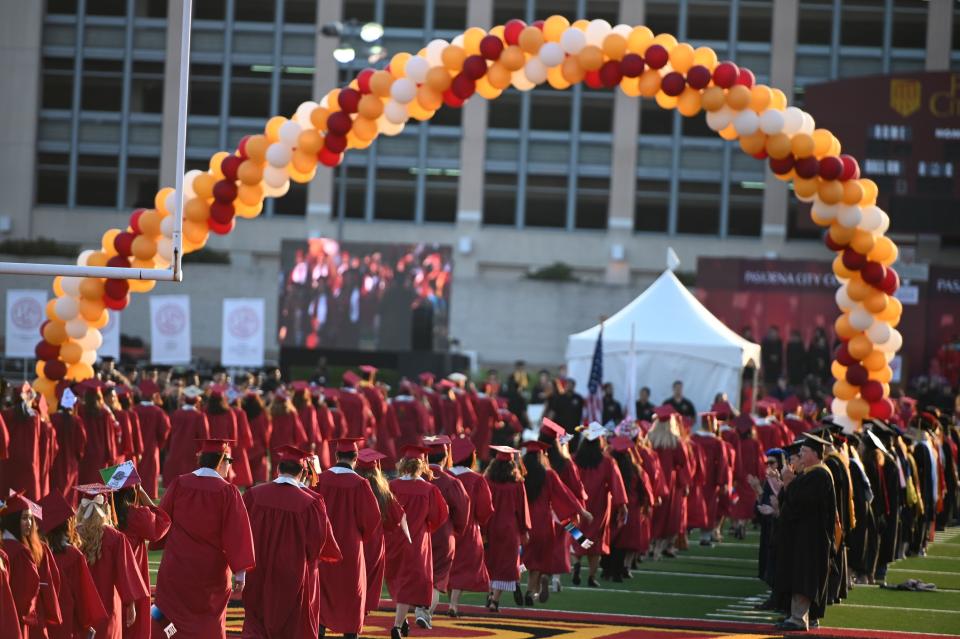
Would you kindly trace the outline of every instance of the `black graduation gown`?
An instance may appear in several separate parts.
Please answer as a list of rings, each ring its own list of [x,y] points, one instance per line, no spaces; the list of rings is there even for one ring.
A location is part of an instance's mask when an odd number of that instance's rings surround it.
[[[834,551],[835,524],[837,520],[837,513],[833,480],[828,468],[821,463],[804,470],[785,488],[776,543],[776,581],[775,592],[778,598],[798,594],[811,598],[810,614],[812,618],[821,618],[825,612],[831,555]]]
[[[917,442],[913,448],[913,454],[917,467],[921,496],[923,502],[924,510],[921,527],[917,532],[917,541],[920,547],[924,546],[924,541],[929,530],[929,525],[936,518],[936,496],[938,488],[933,477],[933,471],[936,467],[936,461],[927,445],[922,442]]]
[[[829,469],[834,480],[834,489],[837,512],[841,526],[841,537],[838,551],[831,556],[831,566],[828,590],[828,603],[836,603],[847,596],[848,592],[847,571],[847,548],[849,534],[852,530],[855,518],[851,506],[851,480],[848,468],[838,453],[830,453],[824,458],[824,463]]]
[[[873,449],[864,459],[866,471],[873,488],[873,499],[871,507],[876,523],[876,536],[870,543],[866,565],[874,567],[874,571],[868,572],[883,577],[886,572],[886,565],[895,559],[899,531],[902,493],[900,484],[897,460],[889,453]]]
[[[876,524],[871,503],[872,493],[872,485],[868,486],[868,478],[858,465],[858,461],[850,460],[850,473],[853,492],[853,500],[854,514],[856,523],[849,535],[847,543],[848,567],[858,575],[873,575],[873,564],[868,566],[867,559],[868,537],[877,537]]]
[[[775,543],[778,520],[774,514],[766,515],[755,510],[760,523],[760,539],[758,553],[758,577],[769,586],[774,587],[776,572]],[[762,493],[756,504],[757,507],[761,505],[771,505],[773,494],[769,482],[764,481]],[[781,489],[778,501],[782,498],[783,490]]]

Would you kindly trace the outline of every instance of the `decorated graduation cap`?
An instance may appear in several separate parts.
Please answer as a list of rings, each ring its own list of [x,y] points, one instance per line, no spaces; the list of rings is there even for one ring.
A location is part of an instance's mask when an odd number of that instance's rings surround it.
[[[447,379],[457,385],[461,385],[467,381],[467,376],[460,372],[453,372],[447,376]]]
[[[402,447],[402,456],[407,459],[415,459],[422,458],[431,451],[429,447],[413,444],[408,444]]]
[[[4,515],[27,511],[36,519],[42,519],[43,513],[42,507],[25,496],[23,491],[16,492],[11,489],[8,496],[5,500],[0,500],[0,515]]]
[[[520,452],[512,447],[499,445],[493,445],[488,448],[496,452],[496,459],[502,461],[512,461],[513,457]]]
[[[77,513],[78,519],[83,520],[87,519],[97,513],[101,518],[106,517],[106,512],[104,509],[108,504],[108,498],[112,506],[113,502],[113,495],[115,489],[105,484],[99,483],[91,483],[77,486],[73,489],[81,495],[80,504]],[[111,513],[114,523],[116,523],[116,513],[114,508],[111,508]]]
[[[333,440],[336,445],[336,452],[340,454],[358,453],[359,443],[366,441],[362,438],[352,437],[346,437]]]
[[[541,452],[545,451],[550,448],[550,444],[536,440],[529,441],[523,442],[521,447],[528,452],[532,452],[534,451]]]
[[[142,483],[141,479],[132,459],[117,465],[100,470],[99,472],[104,483],[113,488],[119,490]]]
[[[465,461],[476,451],[476,447],[469,438],[457,438],[452,441],[451,448],[451,456],[454,463]]]
[[[731,420],[731,425],[740,433],[744,433],[750,431],[755,426],[755,422],[752,416],[745,413],[743,413]]]
[[[55,491],[42,498],[38,504],[42,510],[43,517],[39,526],[40,531],[45,535],[47,535],[76,514],[76,512],[72,505],[66,500],[60,491]]]
[[[183,394],[186,398],[191,399],[196,399],[200,397],[204,392],[198,387],[193,385],[187,387],[183,390]]]
[[[825,447],[831,445],[828,441],[811,432],[807,432],[799,442],[801,447],[806,447],[822,455]]]
[[[69,388],[65,388],[61,396],[59,403],[60,406],[69,410],[77,403],[78,399],[74,392]]]
[[[452,441],[447,435],[436,435],[434,436],[426,436],[422,438],[423,445],[427,447],[432,451],[445,449],[444,448],[451,445]]]
[[[350,370],[348,370],[343,373],[342,378],[344,385],[351,387],[356,387],[360,384],[362,380],[357,374]]]
[[[619,452],[625,452],[630,450],[634,446],[634,442],[630,438],[618,436],[610,439],[610,445],[613,450]]]
[[[607,430],[597,422],[591,422],[582,432],[583,437],[588,441],[594,441],[607,434]]]
[[[672,415],[676,414],[676,410],[673,406],[668,404],[664,404],[655,408],[654,411],[657,420],[668,420]]]
[[[373,469],[377,467],[379,462],[380,462],[388,456],[372,448],[365,448],[359,451],[357,461],[357,467],[363,469]]]

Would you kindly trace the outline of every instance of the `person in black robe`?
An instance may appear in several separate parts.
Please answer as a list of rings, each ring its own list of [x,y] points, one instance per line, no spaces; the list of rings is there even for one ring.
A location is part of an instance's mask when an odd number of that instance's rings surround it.
[[[872,509],[873,488],[860,457],[864,445],[861,437],[856,434],[848,434],[845,449],[850,463],[849,468],[853,493],[854,525],[849,535],[847,545],[848,565],[853,583],[867,583],[867,575],[873,575],[874,565],[867,565],[868,541],[879,537]]]
[[[896,557],[900,527],[901,499],[903,493],[901,489],[899,459],[889,451],[895,447],[896,433],[888,425],[873,419],[864,444],[863,464],[872,489],[873,497],[871,509],[875,519],[876,534],[868,540],[866,551],[865,564],[867,583],[884,583],[888,566]]]
[[[575,434],[577,427],[581,425],[583,420],[584,398],[576,392],[575,381],[571,378],[564,380],[557,380],[558,392],[553,395],[546,405],[545,415],[549,417],[565,428],[568,434]]]
[[[936,519],[936,530],[943,531],[948,525],[952,525],[957,512],[958,476],[957,459],[954,454],[954,444],[950,436],[950,425],[942,420],[940,427],[935,434],[935,440],[941,456],[943,472],[945,479],[945,492],[943,500],[943,507]]]
[[[920,495],[923,502],[923,514],[915,531],[915,551],[921,556],[926,555],[926,547],[931,535],[937,512],[937,504],[939,496],[938,463],[931,434],[939,425],[937,418],[931,413],[925,412],[917,416],[912,423],[914,430],[916,442],[913,448],[913,455],[916,463],[920,488]]]
[[[786,346],[786,358],[787,378],[790,385],[793,389],[801,388],[807,373],[807,361],[806,348],[799,330],[791,330],[789,339]]]
[[[761,342],[761,371],[765,384],[769,390],[783,374],[783,354],[784,348],[781,336],[778,327],[774,325],[769,327],[766,335]]]
[[[776,574],[775,565],[776,539],[779,515],[780,501],[783,496],[783,487],[781,475],[786,465],[786,452],[781,449],[771,449],[766,452],[766,479],[763,483],[760,496],[755,504],[755,510],[760,523],[760,537],[758,553],[758,577],[773,589],[775,585]],[[760,610],[773,610],[778,608],[773,594],[764,602],[755,607]]]
[[[852,496],[852,483],[847,462],[838,449],[843,439],[841,426],[833,424],[825,424],[823,428],[812,431],[816,434],[832,444],[824,449],[823,463],[830,471],[834,481],[835,498],[840,524],[839,532],[840,538],[836,540],[837,551],[831,555],[831,566],[828,587],[828,604],[835,604],[846,598],[848,587],[847,547],[849,535],[855,524]]]
[[[602,416],[601,423],[605,425],[609,423],[618,424],[623,420],[624,416],[623,409],[621,403],[615,399],[613,392],[613,385],[608,382],[603,384],[602,388],[603,392],[602,405]]]
[[[826,608],[831,556],[836,550],[835,542],[838,514],[832,475],[822,461],[824,447],[828,442],[809,432],[799,443],[798,470],[785,469],[783,476],[785,487],[779,522],[776,555],[776,596],[790,598],[789,616],[776,627],[780,629],[806,631],[812,626],[817,628]]]

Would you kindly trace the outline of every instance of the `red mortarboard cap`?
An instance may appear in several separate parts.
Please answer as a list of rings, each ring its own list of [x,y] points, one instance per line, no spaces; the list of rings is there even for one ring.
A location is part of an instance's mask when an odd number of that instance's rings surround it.
[[[548,418],[543,418],[540,433],[543,435],[551,437],[556,439],[566,434],[566,430],[554,421]]]
[[[81,392],[86,393],[92,393],[97,391],[101,389],[102,385],[100,381],[94,378],[90,378],[81,382],[76,386]]]
[[[431,385],[435,379],[435,374],[428,372],[423,372],[418,375],[418,379],[420,380],[422,384],[427,385]]]
[[[230,447],[235,444],[235,440],[212,438],[206,439],[196,439],[198,446],[198,453],[215,453],[230,454]]]
[[[82,495],[94,497],[100,495],[104,495],[116,492],[114,488],[102,483],[91,483],[89,484],[84,484],[75,486],[74,490]]]
[[[476,451],[476,447],[469,438],[457,438],[452,441],[451,448],[451,452],[452,460],[454,463],[466,460],[470,455]]]
[[[66,500],[60,491],[55,491],[42,498],[38,504],[42,510],[43,517],[39,527],[41,532],[46,535],[76,514],[75,510]]]
[[[142,395],[149,397],[151,397],[155,394],[160,392],[160,388],[154,381],[150,380],[143,380],[138,384],[139,388]]]
[[[662,420],[669,419],[673,415],[677,413],[674,407],[668,404],[666,404],[653,409],[657,419]]]
[[[333,440],[336,444],[336,451],[339,453],[354,453],[358,452],[358,443],[365,441],[363,438],[347,437]]]
[[[445,379],[440,381],[437,385],[440,389],[449,390],[457,387],[451,380]]]
[[[42,519],[42,507],[28,498],[24,497],[24,491],[16,492],[11,489],[8,497],[4,500],[0,500],[0,514],[5,515],[24,511],[28,511],[37,519]]]
[[[122,384],[115,385],[115,391],[117,395],[124,396],[129,396],[130,390],[127,386]]]
[[[645,420],[639,420],[638,425],[642,433],[645,435],[649,432],[652,427],[652,422]]]
[[[402,454],[404,458],[411,459],[419,458],[429,453],[430,449],[424,446],[409,444],[402,447]]]
[[[294,462],[302,464],[311,454],[291,445],[285,445],[277,448],[272,451],[272,457],[274,461],[285,462]]]
[[[508,446],[493,445],[493,446],[488,447],[496,452],[496,459],[503,461],[511,461],[514,455],[520,453],[515,449]]]
[[[550,448],[549,444],[540,441],[534,440],[522,442],[522,447],[528,451],[544,451]]]
[[[378,373],[378,368],[371,365],[361,365],[359,368],[360,370],[368,375],[372,375]]]
[[[357,386],[362,381],[360,377],[352,371],[348,370],[342,376],[343,383],[347,385],[353,387]]]
[[[720,401],[713,404],[711,408],[711,411],[717,414],[717,418],[723,420],[729,419],[733,411],[730,405],[727,401]]]
[[[785,413],[795,413],[800,406],[800,401],[795,395],[791,395],[784,400],[782,404],[782,408]]]
[[[731,423],[739,433],[746,432],[753,428],[755,424],[754,419],[749,414],[743,413],[733,419]]]
[[[610,445],[615,451],[624,452],[629,450],[634,447],[634,443],[630,438],[617,436],[610,439]]]
[[[327,400],[333,401],[339,399],[339,390],[335,388],[330,388],[328,387],[323,389],[322,393],[326,401]]]
[[[372,448],[365,448],[358,452],[357,467],[369,469],[375,468],[378,462],[386,458],[387,456]]]
[[[429,436],[423,437],[423,445],[431,449],[442,448],[451,445],[452,441],[447,435],[437,435],[435,436]]]
[[[284,386],[278,386],[274,391],[275,397],[281,400],[286,400],[290,398],[289,394],[287,390]]]
[[[296,392],[301,392],[309,390],[309,384],[305,381],[299,380],[291,383],[290,386],[291,389]]]

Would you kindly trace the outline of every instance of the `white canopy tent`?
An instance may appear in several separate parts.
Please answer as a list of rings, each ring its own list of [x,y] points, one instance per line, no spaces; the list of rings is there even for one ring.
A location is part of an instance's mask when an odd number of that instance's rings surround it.
[[[638,389],[629,390],[626,386],[634,380],[638,387],[647,386],[651,389],[651,402],[658,404],[670,396],[673,381],[684,381],[684,393],[699,411],[708,411],[717,392],[726,392],[733,406],[739,403],[743,367],[752,364],[759,368],[761,347],[739,336],[708,311],[668,269],[638,297],[603,323],[603,379],[613,383],[616,398],[622,402],[635,397]],[[566,356],[569,375],[576,380],[578,392],[585,395],[600,324],[584,331],[569,336]],[[632,360],[634,371],[629,371]]]

